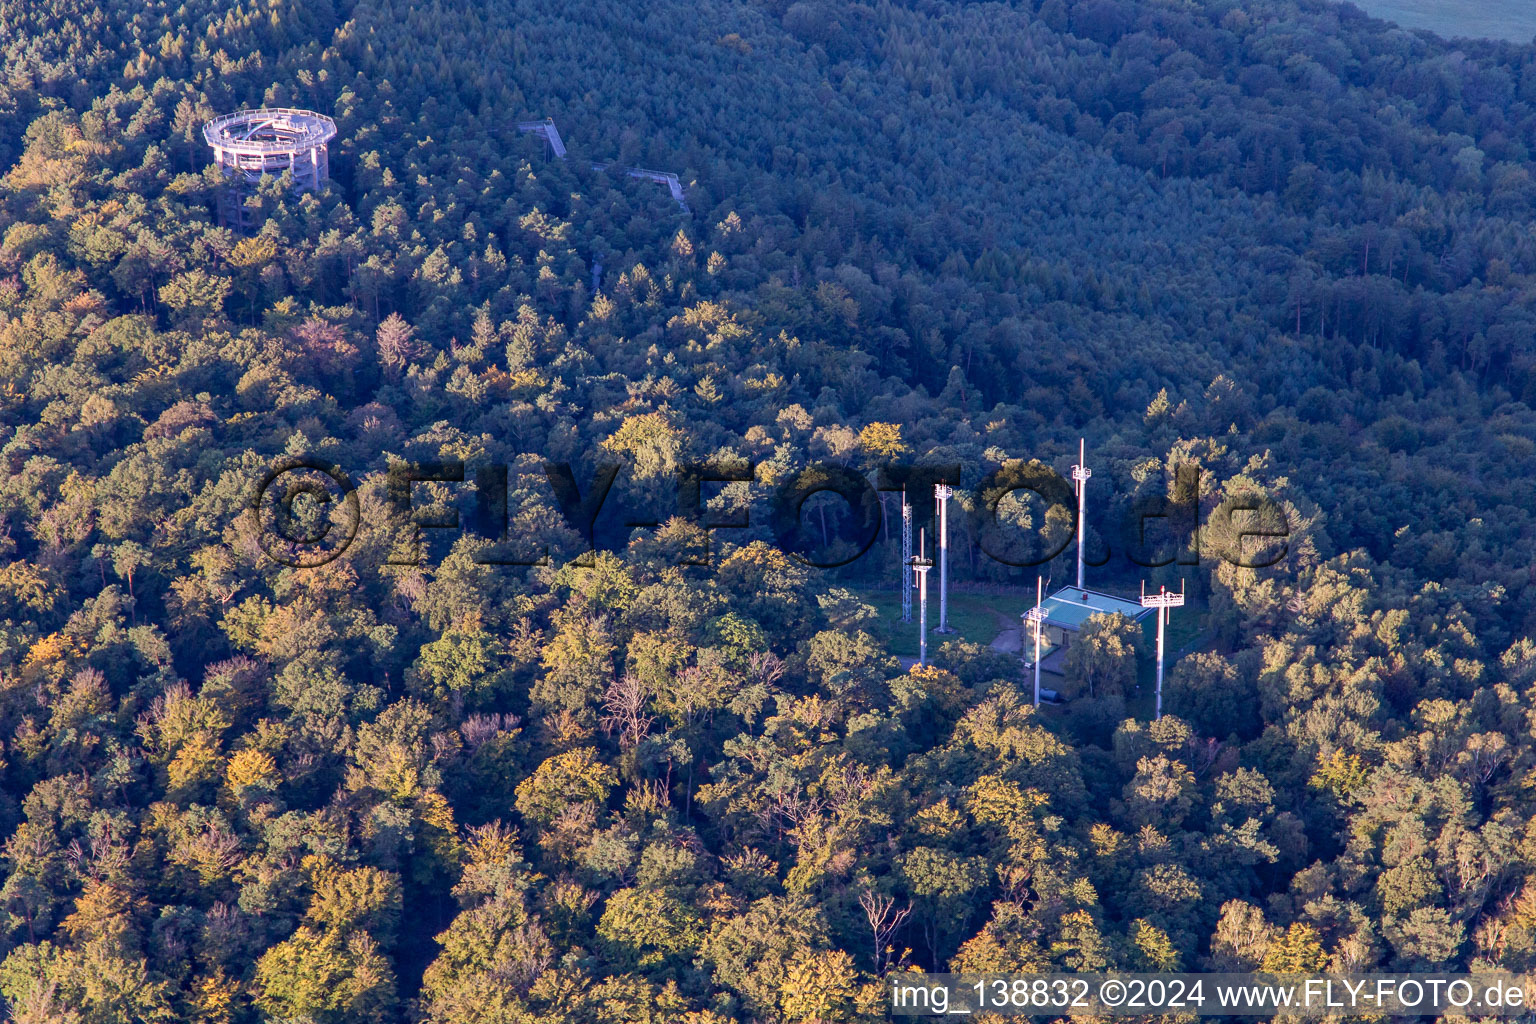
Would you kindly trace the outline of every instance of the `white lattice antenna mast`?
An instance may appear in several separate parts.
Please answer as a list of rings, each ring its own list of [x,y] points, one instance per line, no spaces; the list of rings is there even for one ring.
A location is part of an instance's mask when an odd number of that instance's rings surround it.
[[[901,561],[902,623],[912,622],[912,591],[914,584],[912,562],[912,507],[908,504],[903,487],[901,500],[902,536]]]
[[[1080,453],[1079,462],[1073,468],[1072,473],[1078,501],[1077,548],[1077,571],[1076,580],[1078,590],[1084,589],[1084,545],[1086,533],[1085,502],[1086,483],[1091,476],[1091,471],[1086,467],[1085,450],[1085,440],[1080,438]]]
[[[1029,628],[1032,628],[1034,635],[1034,660],[1033,664],[1034,706],[1038,707],[1040,703],[1041,643],[1044,616],[1043,609],[1043,579],[1037,575],[1037,602],[1035,607],[1026,611],[1022,617]]]
[[[1182,607],[1185,603],[1182,580],[1180,593],[1169,593],[1166,587],[1161,587],[1158,594],[1146,595],[1144,583],[1141,599],[1141,606],[1156,608],[1158,617],[1157,626],[1157,654],[1155,712],[1155,721],[1161,718],[1161,711],[1164,669],[1165,627],[1169,611],[1172,607]]]
[[[947,556],[948,550],[947,527],[947,502],[953,495],[953,489],[945,483],[936,484],[934,493],[938,509],[938,522],[939,536],[938,541],[939,591],[939,621],[936,632],[943,634],[953,632],[947,622]]]
[[[927,602],[927,574],[932,566],[932,561],[925,558],[925,531],[919,530],[919,555],[911,563],[913,569],[916,574],[919,597],[919,666],[926,666]]]

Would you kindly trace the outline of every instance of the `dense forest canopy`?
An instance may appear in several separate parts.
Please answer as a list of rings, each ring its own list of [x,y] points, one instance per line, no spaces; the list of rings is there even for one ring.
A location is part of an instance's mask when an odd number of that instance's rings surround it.
[[[302,0],[0,0],[0,739],[0,997],[22,1022],[791,1022],[880,1020],[884,974],[909,967],[978,971],[1530,969],[1536,963],[1535,600],[1536,326],[1536,47],[1411,33],[1326,0],[915,0],[910,3]],[[898,578],[891,530],[841,569],[811,569],[774,545],[774,488],[803,471],[870,474],[886,463],[961,466],[951,572],[1016,620],[1039,572],[1070,579],[1070,549],[1039,570],[988,557],[974,488],[991,475],[1068,471],[1084,434],[1092,452],[1095,586],[1187,585],[1197,634],[1177,652],[1161,721],[1145,714],[1143,640],[1124,619],[1094,618],[1065,668],[1071,704],[1037,711],[1015,655],[934,637],[935,663],[905,672],[894,652],[910,631],[876,606]],[[262,105],[312,108],[336,119],[328,186],[299,194],[270,176],[244,197],[251,231],[227,228],[201,126],[216,114]],[[284,456],[339,465],[356,481],[362,530],[342,557],[308,569],[271,557],[247,504],[262,476]],[[479,467],[504,466],[508,533],[551,555],[545,565],[497,565],[473,530],[428,529],[420,560],[393,557],[412,531],[391,509],[390,464],[448,462],[470,475],[410,488],[418,517],[469,516]],[[1129,562],[1120,523],[1160,499],[1198,514],[1200,554],[1154,570]],[[707,566],[699,521],[671,515],[680,465],[751,459],[756,475],[702,492],[712,518],[746,513],[747,527],[711,531]],[[1260,570],[1220,557],[1241,531],[1220,506],[1258,494],[1286,518],[1285,558]],[[605,463],[622,463],[588,552],[544,463],[568,464],[580,499]],[[1011,500],[1002,517],[1053,541],[1071,535],[1071,518]],[[856,526],[844,503],[808,503],[810,531]],[[655,183],[625,176],[628,165],[677,172],[688,210]],[[551,117],[569,157],[516,124]]]

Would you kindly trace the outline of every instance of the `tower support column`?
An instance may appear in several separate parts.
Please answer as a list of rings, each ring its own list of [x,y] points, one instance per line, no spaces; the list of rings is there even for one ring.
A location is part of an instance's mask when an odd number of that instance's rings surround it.
[[[942,483],[935,486],[935,498],[937,503],[939,539],[938,543],[939,555],[938,559],[939,571],[939,622],[936,632],[944,634],[953,632],[947,621],[947,560],[948,546],[947,523],[947,503],[953,495],[953,489],[947,485]]]
[[[901,580],[902,600],[902,623],[912,622],[912,591],[914,584],[913,579],[912,556],[912,507],[908,504],[903,489],[901,510],[902,526],[902,576]]]
[[[1141,599],[1141,606],[1155,608],[1157,617],[1156,672],[1155,707],[1154,721],[1161,718],[1162,695],[1164,674],[1165,631],[1169,609],[1185,605],[1185,596],[1182,590],[1178,593],[1169,593],[1165,587],[1161,587],[1159,593],[1152,595],[1147,595],[1144,590]]]
[[[1085,578],[1084,567],[1084,546],[1086,533],[1085,502],[1086,483],[1091,476],[1091,471],[1086,467],[1085,450],[1085,440],[1080,438],[1080,455],[1078,463],[1073,467],[1072,472],[1078,500],[1077,547],[1076,585],[1079,590],[1084,589]]]

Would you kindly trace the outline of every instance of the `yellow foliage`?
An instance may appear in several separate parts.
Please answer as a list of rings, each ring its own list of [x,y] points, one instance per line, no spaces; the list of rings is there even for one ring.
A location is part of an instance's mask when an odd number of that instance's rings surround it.
[[[996,973],[1020,973],[1047,970],[1050,963],[1037,943],[1021,935],[1007,933],[990,924],[960,946],[949,967],[957,973],[977,974]]]
[[[1262,964],[1262,970],[1267,973],[1306,973],[1322,971],[1328,963],[1317,930],[1309,924],[1299,922],[1292,925],[1282,934],[1271,941]]]
[[[600,444],[604,449],[619,454],[628,455],[633,461],[636,474],[641,480],[672,473],[686,444],[686,436],[673,425],[665,414],[658,411],[628,416],[617,431]]]
[[[420,765],[415,751],[407,745],[397,742],[390,742],[383,746],[367,766],[366,778],[360,777],[359,782],[381,790],[397,803],[404,804],[414,799],[423,792]],[[353,773],[349,772],[349,785],[351,785]]]
[[[510,373],[508,387],[513,390],[540,391],[548,387],[549,383],[536,369],[520,369]]]
[[[516,804],[522,814],[544,821],[551,821],[575,804],[583,803],[602,804],[617,781],[616,773],[589,747],[559,753],[541,763],[531,776],[516,787]]]
[[[313,892],[306,915],[308,920],[331,932],[345,933],[356,928],[365,928],[374,934],[393,931],[401,909],[400,881],[397,875],[367,866],[342,871],[330,857],[312,855],[304,859],[304,867],[310,871]]]
[[[1335,749],[1331,756],[1326,758],[1319,752],[1317,769],[1308,781],[1311,788],[1329,791],[1342,800],[1366,783],[1369,771],[1358,754],[1345,754],[1342,749]]]
[[[235,996],[239,989],[239,982],[220,971],[203,979],[198,986],[194,999],[199,1024],[230,1024],[233,1020]]]
[[[1139,958],[1148,969],[1156,971],[1176,971],[1179,965],[1179,957],[1168,936],[1165,932],[1143,919],[1137,919],[1132,925],[1132,936]]]
[[[277,252],[275,241],[270,237],[263,234],[240,240],[234,247],[229,256],[229,262],[234,266],[244,268],[263,266],[275,259]]]
[[[747,378],[743,380],[743,384],[749,391],[766,392],[778,390],[786,385],[786,380],[781,374],[770,372],[759,378]]]
[[[1113,827],[1103,823],[1097,823],[1091,827],[1089,836],[1096,855],[1102,857],[1115,857],[1125,849],[1126,837]]]
[[[899,424],[880,422],[871,422],[859,434],[859,445],[869,455],[879,458],[893,458],[909,450],[902,440],[901,428]]]
[[[1044,807],[1049,803],[1049,797],[1035,789],[1025,789],[1014,782],[997,775],[984,775],[965,792],[966,808],[978,823],[1001,826],[1010,839],[1029,844],[1020,851],[1043,852],[1043,845],[1039,843],[1037,829],[1031,812]]]
[[[21,608],[33,613],[42,614],[53,610],[57,605],[61,596],[60,590],[40,569],[25,561],[14,561],[0,568],[0,595]]]
[[[755,571],[762,574],[788,572],[793,571],[794,566],[782,551],[758,541],[754,541],[746,546],[739,548],[726,558],[721,568],[748,571]]]
[[[184,744],[167,767],[168,792],[173,796],[217,779],[222,772],[223,758],[218,749],[218,740],[206,734],[197,734]]]
[[[436,856],[445,864],[456,863],[461,855],[462,849],[451,805],[443,794],[434,789],[424,793],[417,803],[417,811],[421,820],[429,829],[425,835],[426,842]]]
[[[943,690],[960,685],[960,680],[952,673],[947,670],[931,665],[914,665],[910,668],[909,673],[913,680],[924,684],[927,688],[935,690]]]
[[[231,790],[238,791],[247,786],[258,785],[268,787],[275,786],[279,778],[278,767],[271,755],[261,750],[253,748],[245,748],[232,755],[225,769],[225,779]]]
[[[121,941],[134,931],[133,914],[141,909],[144,901],[116,884],[90,878],[86,883],[83,892],[75,899],[73,912],[61,923],[61,929],[79,944],[95,938]]]
[[[928,837],[941,839],[960,833],[966,825],[961,815],[949,802],[947,798],[921,810],[911,819],[919,833]]]
[[[781,1008],[786,1019],[807,1024],[830,1024],[851,1019],[854,1011],[854,998],[857,985],[857,974],[851,957],[840,949],[810,953],[800,952],[790,967],[780,989]]]
[[[54,633],[37,640],[29,650],[24,662],[30,665],[47,665],[63,659],[70,648],[69,640],[59,633]]]
[[[23,661],[23,678],[29,682],[35,682],[41,675],[60,680],[65,675],[71,663],[84,657],[88,650],[88,642],[83,638],[68,637],[58,632],[41,638],[32,645]]]

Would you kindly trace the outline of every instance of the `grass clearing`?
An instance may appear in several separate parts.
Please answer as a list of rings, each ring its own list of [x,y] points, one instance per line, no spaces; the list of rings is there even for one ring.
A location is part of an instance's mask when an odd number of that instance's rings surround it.
[[[988,646],[1003,629],[996,612],[1015,616],[1023,610],[1022,598],[1010,595],[968,593],[951,591],[948,604],[948,620],[960,638]],[[916,657],[918,653],[918,603],[915,593],[913,600],[913,621],[909,624],[900,622],[901,602],[899,591],[882,589],[856,589],[858,597],[877,609],[888,632],[890,650],[899,656]],[[956,638],[956,634],[939,634],[935,632],[938,622],[937,589],[930,578],[929,621],[929,649],[931,655],[945,642]]]
[[[1405,28],[1426,29],[1448,39],[1460,37],[1501,39],[1528,44],[1536,34],[1536,7],[1527,0],[1354,0],[1356,6],[1373,17],[1391,21]]]

